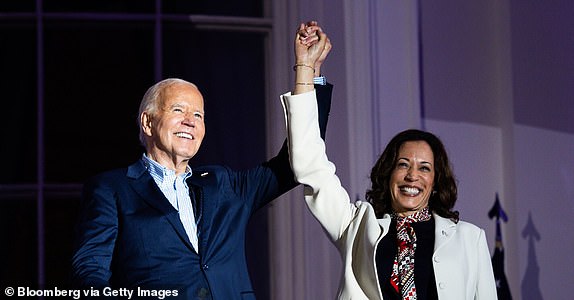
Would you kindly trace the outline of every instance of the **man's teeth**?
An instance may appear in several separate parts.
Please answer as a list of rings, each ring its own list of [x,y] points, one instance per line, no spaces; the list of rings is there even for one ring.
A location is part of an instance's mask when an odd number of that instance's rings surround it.
[[[421,191],[417,188],[413,187],[402,187],[400,190],[404,193],[414,196],[419,194],[420,192]]]
[[[189,139],[193,139],[193,136],[191,134],[183,132],[179,132],[175,134],[177,135],[175,136]]]

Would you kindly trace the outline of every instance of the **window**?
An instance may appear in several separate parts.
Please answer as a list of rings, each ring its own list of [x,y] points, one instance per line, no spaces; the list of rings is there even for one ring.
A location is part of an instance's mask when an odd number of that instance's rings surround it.
[[[4,117],[0,119],[0,133],[4,139],[0,148],[5,165],[4,172],[0,172],[0,223],[4,229],[3,241],[0,246],[0,283],[31,286],[49,283],[61,287],[68,285],[74,228],[82,183],[88,178],[102,171],[126,166],[139,159],[143,150],[138,141],[137,111],[141,98],[148,87],[158,80],[169,77],[179,77],[197,84],[205,96],[207,134],[201,150],[191,164],[223,163],[238,169],[251,166],[265,159],[265,51],[272,23],[263,16],[263,0],[237,1],[94,0],[86,1],[58,0],[19,0],[0,3],[0,63],[2,67],[0,88],[3,92]],[[268,284],[266,266],[250,264],[254,286],[260,297],[267,298]],[[258,238],[250,242],[250,247],[257,250],[258,261],[267,256],[267,242]],[[261,214],[254,223],[266,223],[266,214]],[[264,226],[257,232],[252,235],[267,236]],[[248,147],[244,145],[262,145],[258,147]]]

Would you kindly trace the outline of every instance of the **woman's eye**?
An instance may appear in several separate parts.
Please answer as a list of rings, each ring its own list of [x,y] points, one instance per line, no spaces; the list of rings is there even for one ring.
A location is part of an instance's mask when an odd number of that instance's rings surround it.
[[[422,170],[420,171],[429,172],[430,170],[430,168],[425,166],[424,166],[420,168]]]
[[[397,163],[397,168],[408,168],[408,164],[404,162],[401,162]]]

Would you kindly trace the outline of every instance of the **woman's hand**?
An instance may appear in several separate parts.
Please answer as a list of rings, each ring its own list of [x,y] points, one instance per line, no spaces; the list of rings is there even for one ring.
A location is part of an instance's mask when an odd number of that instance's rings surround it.
[[[327,36],[318,25],[316,21],[311,21],[306,24],[301,23],[298,28],[295,40],[295,56],[297,64],[304,64],[312,66],[314,69],[316,61],[320,64],[324,61],[331,47],[329,42],[328,52],[323,51],[327,49],[326,45],[328,40]]]
[[[314,65],[314,76],[317,77],[321,76],[321,74],[320,69],[322,64],[325,60],[327,56],[332,48],[332,46],[329,38],[327,36],[325,45],[323,50],[320,56],[317,60]],[[306,24],[306,28],[307,27],[313,26],[318,27],[318,23],[315,21],[311,21]],[[316,37],[316,31],[313,32],[308,35],[315,35]],[[304,30],[303,33],[307,33]],[[302,38],[304,37],[302,34]],[[318,41],[318,37],[316,40]]]
[[[295,55],[295,64],[294,68],[296,72],[296,78],[295,87],[292,94],[297,94],[307,92],[313,90],[313,76],[320,76],[320,66],[321,66],[332,47],[327,36],[317,24],[314,20],[306,24],[302,22],[298,27],[294,43]]]

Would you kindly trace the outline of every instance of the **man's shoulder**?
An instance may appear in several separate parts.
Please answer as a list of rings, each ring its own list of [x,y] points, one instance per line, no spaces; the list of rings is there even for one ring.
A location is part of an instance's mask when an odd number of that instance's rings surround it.
[[[218,182],[223,178],[227,178],[231,174],[235,172],[232,169],[226,166],[222,165],[217,165],[206,165],[194,167],[192,168],[192,172],[193,176],[191,177],[195,180],[200,179],[216,178]]]
[[[208,172],[218,173],[223,172],[227,172],[229,169],[229,167],[222,165],[214,164],[210,164],[212,165],[204,165],[192,167],[192,171],[195,173]]]
[[[121,182],[129,178],[133,178],[141,176],[146,169],[140,161],[126,167],[117,168],[103,171],[90,177],[86,182],[88,183],[103,182]]]
[[[229,166],[225,165],[219,165],[216,164],[212,165],[208,165],[193,167],[192,170],[192,176],[189,180],[190,183],[201,186],[216,186],[219,188],[223,188],[227,187],[231,188],[237,184],[248,182],[249,178],[253,178],[253,172],[254,168],[245,170],[236,170]]]

